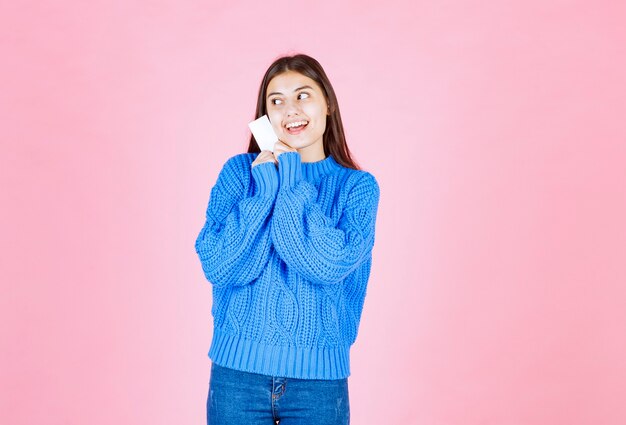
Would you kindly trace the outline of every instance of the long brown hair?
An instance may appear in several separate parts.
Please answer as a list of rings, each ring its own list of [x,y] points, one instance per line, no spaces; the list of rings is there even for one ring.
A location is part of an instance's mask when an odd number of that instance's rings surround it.
[[[266,103],[267,86],[273,77],[288,71],[295,71],[315,81],[322,89],[329,107],[329,113],[326,118],[326,127],[323,137],[323,147],[325,156],[332,155],[336,162],[346,167],[359,170],[360,168],[353,159],[347,145],[337,99],[333,88],[324,70],[317,60],[305,54],[295,54],[297,55],[280,57],[272,63],[266,72],[261,83],[258,95],[255,119],[267,114]],[[260,152],[260,148],[252,135],[248,147],[248,153]]]

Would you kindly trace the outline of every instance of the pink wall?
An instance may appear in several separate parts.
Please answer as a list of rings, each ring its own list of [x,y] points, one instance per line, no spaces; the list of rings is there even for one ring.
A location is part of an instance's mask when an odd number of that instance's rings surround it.
[[[626,424],[626,83],[626,36],[623,1],[541,1],[345,2],[269,2],[131,1],[45,2],[29,0],[0,5],[0,161],[1,201],[0,304],[0,421],[4,424],[203,424],[209,367],[210,291],[192,245],[203,223],[209,191],[225,158],[245,150],[258,84],[266,67],[279,54],[300,51],[316,56],[325,67],[338,93],[351,147],[362,166],[376,175],[382,188],[374,264],[359,337],[352,353],[351,401],[353,424],[511,425]]]

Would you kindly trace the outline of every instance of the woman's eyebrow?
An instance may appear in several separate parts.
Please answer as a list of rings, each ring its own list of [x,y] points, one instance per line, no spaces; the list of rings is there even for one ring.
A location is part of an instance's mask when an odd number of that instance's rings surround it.
[[[294,88],[294,92],[296,92],[304,89],[308,89],[313,90],[312,86],[306,85],[295,89]],[[272,92],[266,95],[269,97],[273,95],[281,95],[284,93],[278,92]]]

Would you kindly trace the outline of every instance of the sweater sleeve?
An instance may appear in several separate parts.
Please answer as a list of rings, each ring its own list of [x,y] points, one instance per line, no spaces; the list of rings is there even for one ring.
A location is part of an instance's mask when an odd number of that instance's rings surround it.
[[[271,243],[269,226],[271,214],[278,188],[278,172],[274,163],[262,163],[250,168],[250,162],[240,160],[242,156],[235,156],[227,161],[219,175],[215,185],[212,189],[206,213],[206,221],[195,242],[195,248],[201,262],[206,278],[216,286],[241,285],[249,284],[258,277],[268,261]],[[251,173],[256,185],[256,193],[252,196],[247,196],[246,173]]]
[[[375,178],[369,173],[364,173],[348,193],[344,209],[336,226],[324,213],[316,201],[318,193],[314,185],[302,179],[301,162],[300,153],[288,152],[279,156],[279,169],[280,185],[273,214],[271,228],[273,244],[279,255],[288,266],[293,267],[307,279],[316,284],[333,284],[340,283],[352,272],[371,256],[375,237],[375,226],[379,197],[379,187]]]

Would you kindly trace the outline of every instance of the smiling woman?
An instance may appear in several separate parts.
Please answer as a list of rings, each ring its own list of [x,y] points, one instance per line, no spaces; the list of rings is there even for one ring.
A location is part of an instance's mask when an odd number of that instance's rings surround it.
[[[344,134],[335,92],[317,60],[305,55],[278,58],[267,70],[260,87],[256,111],[257,118],[267,114],[279,139],[272,151],[261,151],[253,136],[247,153],[238,154],[226,161],[212,190],[206,213],[206,222],[196,240],[195,247],[207,279],[212,283],[214,331],[209,356],[212,362],[207,409],[207,424],[348,424],[350,416],[347,379],[350,374],[349,351],[356,338],[371,267],[379,193],[378,183],[372,174],[358,168],[351,159]]]
[[[323,146],[323,137],[326,127],[326,121],[328,114],[328,106],[322,89],[313,79],[294,71],[287,71],[274,77],[268,85],[267,106],[268,116],[279,139],[289,146],[298,150],[302,156],[304,162],[314,162],[325,158]]]
[[[259,89],[255,118],[259,118],[267,113],[279,138],[288,145],[296,142],[285,134],[286,127],[283,123],[283,119],[278,112],[287,100],[281,96],[291,96],[291,105],[287,108],[293,108],[287,112],[293,114],[309,112],[302,110],[293,110],[295,102],[301,105],[312,102],[324,111],[323,117],[318,115],[322,112],[317,108],[317,127],[323,125],[322,139],[323,153],[322,157],[331,156],[342,166],[354,169],[360,169],[353,160],[345,138],[343,126],[336,94],[324,70],[317,60],[306,55],[301,54],[279,58],[269,67],[264,76]],[[248,147],[248,153],[260,152],[260,148],[252,135]],[[307,153],[301,151],[303,162],[312,162],[319,158],[316,154],[310,161]],[[318,153],[319,145],[311,151]],[[327,109],[323,109],[322,102]]]

